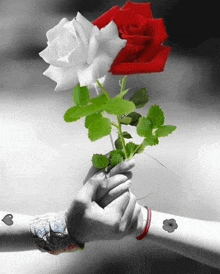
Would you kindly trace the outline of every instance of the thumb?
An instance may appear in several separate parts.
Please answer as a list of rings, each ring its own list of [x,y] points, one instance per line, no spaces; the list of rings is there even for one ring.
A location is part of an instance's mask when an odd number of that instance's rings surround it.
[[[85,202],[89,202],[94,201],[96,200],[96,196],[98,189],[100,186],[102,181],[106,179],[105,176],[105,172],[101,170],[102,171],[99,171],[91,178],[87,181],[81,190],[81,197]]]

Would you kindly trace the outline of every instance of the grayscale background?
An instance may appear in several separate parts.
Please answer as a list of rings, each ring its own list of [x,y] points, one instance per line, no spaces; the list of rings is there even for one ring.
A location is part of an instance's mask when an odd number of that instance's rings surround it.
[[[0,0],[0,198],[1,210],[32,215],[63,210],[67,208],[79,189],[91,165],[91,158],[94,153],[107,153],[112,149],[109,136],[91,144],[82,120],[68,124],[62,119],[65,111],[72,106],[72,91],[54,92],[55,82],[42,75],[48,66],[37,54],[46,47],[46,31],[56,25],[64,17],[70,20],[75,17],[78,10],[91,22],[114,5],[123,6],[127,1],[75,0]],[[220,222],[220,118],[220,44],[219,19],[217,1],[211,0],[207,2],[183,0],[151,0],[154,18],[163,17],[169,37],[165,44],[173,47],[164,72],[129,76],[127,86],[131,89],[125,98],[130,98],[133,92],[146,85],[151,102],[137,112],[145,115],[151,104],[159,104],[164,111],[167,124],[176,125],[178,129],[167,138],[161,138],[159,146],[147,148],[144,153],[135,157],[136,165],[133,171],[132,190],[141,204],[150,206],[153,210],[189,217]],[[220,271],[179,255],[146,240],[139,242],[129,236],[120,241],[97,242],[88,244],[83,252],[54,256],[37,251],[6,253],[0,253],[0,274],[36,274],[40,273],[49,274],[102,274],[106,273],[135,274],[145,273],[150,274],[191,274],[220,273]],[[112,76],[109,80],[107,88],[112,96],[119,92],[119,76]],[[134,136],[132,141],[140,143],[142,139],[138,137],[133,127],[122,127]],[[117,134],[113,128],[112,134],[115,139]]]

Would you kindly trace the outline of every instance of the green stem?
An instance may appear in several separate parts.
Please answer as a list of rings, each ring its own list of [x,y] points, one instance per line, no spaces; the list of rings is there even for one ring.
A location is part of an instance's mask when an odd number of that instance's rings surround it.
[[[111,98],[108,93],[106,89],[102,86],[100,82],[98,80],[96,81],[99,86],[104,94],[109,98],[107,99],[111,99]]]
[[[133,152],[129,158],[131,157],[132,158],[136,152],[140,147],[143,143],[144,141],[142,143],[138,145],[138,146]]]
[[[120,115],[117,115],[118,126],[113,123],[110,123],[118,129],[118,133],[120,137],[122,144],[125,155],[125,158],[128,159],[127,152],[126,153],[125,143],[122,132],[121,127],[120,119]],[[101,89],[104,94],[105,94],[110,100],[111,98],[108,93],[106,89],[102,86],[100,82],[98,80],[96,81],[98,85]],[[127,76],[122,80],[121,91],[121,92],[125,89],[127,80]]]
[[[121,78],[122,83],[120,93],[124,91],[126,86],[127,80],[127,76],[125,76],[122,80]]]
[[[115,124],[111,122],[112,125],[118,129],[118,126]]]
[[[125,143],[122,132],[121,128],[120,117],[121,116],[117,115],[118,127],[118,133],[120,137],[122,144],[125,155],[125,158],[128,159],[127,152],[126,153]]]

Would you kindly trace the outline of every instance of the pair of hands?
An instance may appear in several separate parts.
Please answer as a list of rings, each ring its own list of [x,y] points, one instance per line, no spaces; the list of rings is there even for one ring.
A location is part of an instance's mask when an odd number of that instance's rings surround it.
[[[103,171],[99,171],[92,166],[89,171],[84,181],[84,185],[75,198],[66,213],[66,218],[67,228],[70,236],[79,242],[83,243],[101,240],[118,240],[128,235],[139,236],[143,228],[143,221],[141,211],[141,206],[136,201],[136,197],[128,190],[131,185],[132,171],[128,171],[136,165],[134,159],[122,162],[110,170],[107,175],[107,179],[105,178],[105,174]]]

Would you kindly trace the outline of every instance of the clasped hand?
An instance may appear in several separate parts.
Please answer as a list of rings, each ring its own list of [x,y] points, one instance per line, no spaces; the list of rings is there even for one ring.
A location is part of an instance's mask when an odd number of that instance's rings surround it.
[[[122,162],[110,170],[106,179],[104,171],[97,171],[97,169],[92,166],[85,180],[84,179],[85,184],[79,192],[67,211],[66,214],[67,228],[70,236],[79,242],[83,243],[101,240],[118,240],[128,235],[138,236],[142,230],[141,207],[136,201],[135,196],[128,190],[131,185],[132,171],[128,171],[136,165],[134,159]]]

